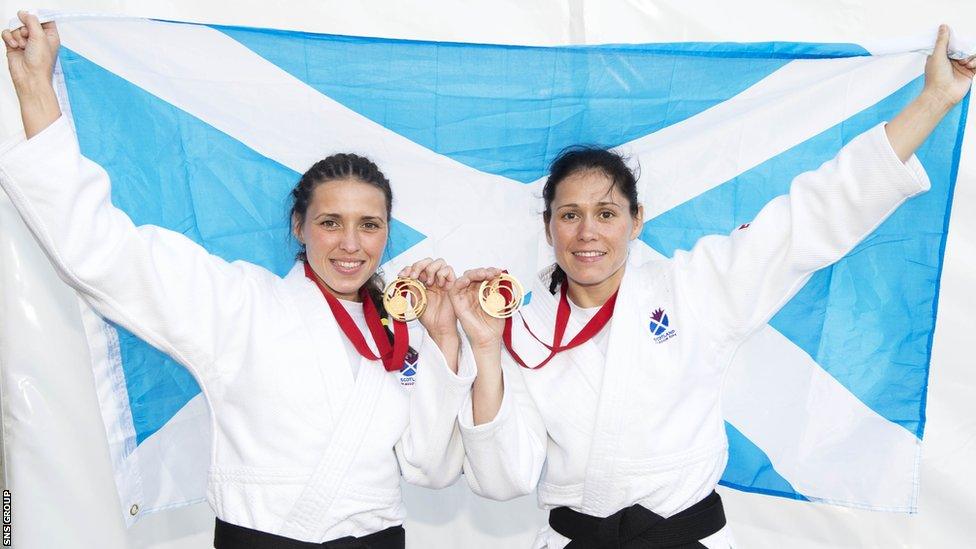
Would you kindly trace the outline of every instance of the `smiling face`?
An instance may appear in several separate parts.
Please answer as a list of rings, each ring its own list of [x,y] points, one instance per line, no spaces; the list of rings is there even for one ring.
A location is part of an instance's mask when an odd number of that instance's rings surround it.
[[[307,262],[332,294],[341,299],[359,301],[358,291],[374,273],[381,262],[389,231],[386,197],[380,188],[352,177],[321,182],[313,190],[304,219],[292,217],[293,231],[297,239],[305,245]]]
[[[629,242],[639,235],[642,225],[642,208],[638,206],[637,215],[631,215],[631,204],[606,173],[598,169],[584,169],[570,174],[559,182],[550,205],[551,216],[546,224],[547,241],[553,246],[557,263],[566,273],[569,284],[569,294],[575,303],[584,307],[602,304],[619,286],[628,253]]]

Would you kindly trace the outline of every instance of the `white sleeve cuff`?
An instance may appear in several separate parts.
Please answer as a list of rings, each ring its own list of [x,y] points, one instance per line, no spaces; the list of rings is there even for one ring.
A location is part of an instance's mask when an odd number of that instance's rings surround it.
[[[465,356],[470,357],[472,353],[465,346],[466,338],[462,335],[459,349],[458,366],[458,373],[454,372],[447,366],[447,362],[441,350],[426,333],[418,351],[421,357],[425,359],[426,367],[420,370],[429,370],[440,380],[455,388],[468,392],[476,376],[476,370],[473,364],[473,359],[469,358],[471,365],[465,365],[464,360]]]
[[[882,122],[870,130],[866,134],[873,146],[873,152],[879,164],[885,167],[890,173],[892,183],[896,184],[908,197],[930,190],[931,183],[923,166],[915,154],[910,157],[907,162],[902,162],[893,148],[888,137],[885,129],[887,122]]]
[[[473,416],[473,405],[472,396],[469,394],[461,408],[458,418],[459,427],[465,440],[478,440],[490,438],[507,423],[512,413],[513,404],[510,387],[507,378],[508,373],[503,370],[503,393],[501,405],[495,416],[491,421],[478,425],[474,425]]]
[[[0,166],[12,176],[17,176],[23,166],[37,173],[37,164],[44,165],[50,164],[51,155],[64,154],[79,155],[77,143],[71,125],[63,113],[56,121],[28,140],[22,131],[0,144]]]

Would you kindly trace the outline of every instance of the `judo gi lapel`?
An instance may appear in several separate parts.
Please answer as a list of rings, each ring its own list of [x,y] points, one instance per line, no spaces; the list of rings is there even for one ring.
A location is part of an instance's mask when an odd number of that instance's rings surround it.
[[[378,361],[369,361],[356,356],[350,359],[361,359],[362,363],[354,383],[349,365],[339,358],[346,356],[342,342],[336,338],[334,352],[329,353],[332,359],[341,363],[338,368],[323,364],[340,379],[345,373],[350,383],[335,383],[344,394],[338,394],[331,384],[327,383],[333,411],[333,431],[324,452],[309,478],[305,487],[284,520],[279,534],[296,539],[319,540],[332,522],[325,519],[348,474],[349,469],[355,459],[364,437],[369,436],[369,427],[379,403],[380,395],[388,374]],[[324,313],[322,320],[316,315],[305,317],[311,319],[309,329],[315,334],[330,330],[335,333],[339,332],[318,290],[311,281],[306,281],[311,291],[308,301],[319,306]],[[321,321],[323,326],[316,326]]]
[[[325,531],[333,522],[326,518],[336,497],[342,490],[342,486],[355,459],[364,437],[369,436],[369,427],[379,403],[379,398],[387,373],[380,364],[365,360],[357,376],[355,386],[342,411],[327,447],[301,494],[286,517],[279,535],[300,539],[320,540]]]
[[[619,452],[621,424],[625,416],[622,412],[623,399],[619,397],[629,390],[630,371],[638,361],[634,358],[638,347],[632,339],[641,324],[638,308],[640,290],[634,265],[628,264],[619,292],[613,317],[609,326],[610,332],[596,412],[596,417],[584,481],[584,491],[582,503],[582,512],[598,516],[606,516],[618,510],[613,507],[614,473],[615,457]]]
[[[335,321],[319,289],[305,276],[304,265],[299,262],[292,269],[286,277],[289,289],[308,331],[320,374],[327,392],[329,417],[324,419],[334,424],[338,419],[347,399],[353,390],[355,381],[352,372],[350,360],[361,360],[360,356],[348,357],[342,340],[344,336]]]
[[[522,309],[522,316],[516,315],[513,319],[513,328],[512,332],[513,346],[525,362],[531,366],[538,364],[549,355],[549,351],[530,334],[521,320],[523,318],[533,333],[542,341],[551,345],[559,299],[559,294],[554,295],[548,291],[549,269],[540,274],[538,283],[533,287],[531,303]],[[603,362],[603,356],[591,340],[571,350],[561,353],[549,364],[538,370],[533,371],[528,375],[549,376],[560,376],[571,375],[566,370],[570,367],[575,369],[595,394],[599,392],[600,380],[599,364]],[[571,316],[568,323],[562,343],[566,344],[582,330],[583,325]]]

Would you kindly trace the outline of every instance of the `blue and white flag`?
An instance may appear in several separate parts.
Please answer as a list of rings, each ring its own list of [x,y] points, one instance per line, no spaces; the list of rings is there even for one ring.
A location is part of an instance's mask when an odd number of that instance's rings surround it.
[[[924,53],[873,56],[857,45],[780,43],[691,43],[543,48],[386,40],[128,19],[81,18],[59,22],[63,44],[58,79],[84,154],[106,168],[113,181],[113,201],[139,224],[157,224],[180,232],[227,260],[245,259],[283,274],[293,262],[296,247],[288,231],[288,193],[307,166],[334,151],[358,152],[373,158],[393,183],[396,204],[385,272],[425,256],[445,256],[459,269],[479,265],[503,265],[526,281],[553,259],[542,236],[540,184],[553,157],[568,144],[595,143],[618,147],[641,167],[640,190],[647,222],[631,253],[638,259],[669,256],[707,234],[726,234],[749,221],[769,199],[788,191],[792,178],[827,161],[852,137],[891,117],[921,89]],[[818,273],[738,354],[728,376],[725,403],[731,460],[721,483],[737,489],[791,498],[902,512],[916,511],[919,452],[925,425],[926,390],[946,234],[966,109],[965,103],[951,112],[917,153],[932,181],[932,191],[907,203],[839,263]],[[130,523],[148,512],[203,499],[210,451],[208,408],[193,377],[171,359],[86,310],[85,323],[124,516]]]

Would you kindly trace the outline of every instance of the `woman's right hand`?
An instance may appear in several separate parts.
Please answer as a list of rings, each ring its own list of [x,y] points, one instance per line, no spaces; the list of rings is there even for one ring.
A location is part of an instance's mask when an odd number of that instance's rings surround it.
[[[455,314],[459,320],[471,346],[478,372],[472,387],[472,418],[474,425],[480,425],[492,421],[497,415],[502,403],[504,394],[504,383],[501,362],[501,345],[505,321],[488,315],[481,307],[479,296],[481,283],[499,276],[503,271],[496,268],[480,268],[467,271],[454,282],[449,293]]]
[[[493,317],[484,312],[480,305],[479,294],[481,282],[495,278],[502,273],[502,269],[492,268],[479,268],[469,270],[456,280],[452,286],[449,294],[454,310],[473,349],[478,350],[486,350],[500,347],[504,325],[504,320]]]
[[[52,74],[60,44],[60,40],[56,26],[53,22],[41,24],[36,16],[23,11],[17,14],[24,26],[12,31],[6,29],[0,33],[5,44],[9,70],[20,104],[25,131],[29,139],[47,127],[60,117],[61,113],[52,82]]]

